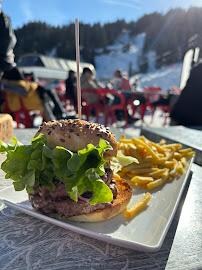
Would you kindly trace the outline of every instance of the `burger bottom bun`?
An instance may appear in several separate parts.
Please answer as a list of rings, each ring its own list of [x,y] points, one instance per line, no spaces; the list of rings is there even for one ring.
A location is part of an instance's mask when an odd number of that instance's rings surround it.
[[[115,216],[124,211],[124,210],[127,206],[132,196],[132,189],[129,184],[126,183],[123,179],[116,175],[113,177],[115,181],[116,179],[116,184],[118,193],[116,199],[114,199],[113,204],[109,207],[86,214],[85,214],[69,217],[70,218],[62,217],[58,214],[51,214],[52,217],[55,217],[64,220],[68,220],[80,222],[98,222],[102,221],[107,220]]]

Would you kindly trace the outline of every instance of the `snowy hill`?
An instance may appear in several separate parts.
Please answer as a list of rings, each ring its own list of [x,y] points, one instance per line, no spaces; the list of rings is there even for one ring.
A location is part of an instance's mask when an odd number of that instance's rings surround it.
[[[152,72],[149,72],[145,74],[140,74],[132,77],[130,80],[131,85],[132,85],[135,79],[138,78],[138,90],[142,91],[141,90],[143,87],[156,85],[162,88],[162,93],[166,93],[168,89],[172,86],[175,86],[179,88],[180,84],[181,73],[182,67],[182,63],[177,63],[166,67],[163,67]]]
[[[97,79],[112,79],[115,70],[120,69],[124,72],[129,72],[130,68],[134,74],[139,71],[139,66],[141,63],[142,59],[147,59],[148,67],[149,71],[145,74],[140,74],[133,76],[130,80],[131,86],[137,77],[138,79],[138,90],[141,91],[142,87],[156,85],[162,88],[162,92],[166,93],[168,89],[172,86],[180,87],[180,79],[181,75],[182,63],[178,63],[165,67],[159,69],[155,69],[155,60],[156,56],[155,52],[151,51],[146,54],[148,55],[143,55],[143,51],[145,39],[146,35],[143,33],[136,36],[130,36],[128,32],[124,32],[119,38],[113,45],[107,46],[106,50],[109,52],[104,54],[103,49],[97,49],[95,58],[96,74]]]
[[[124,32],[120,37],[114,44],[106,48],[109,53],[103,53],[101,48],[95,52],[100,55],[95,56],[96,76],[97,78],[108,79],[113,78],[113,74],[115,69],[120,69],[125,72],[129,72],[129,67],[133,72],[137,72],[139,69],[139,63],[141,58],[145,40],[145,33],[140,34],[136,36],[131,37],[128,32]]]

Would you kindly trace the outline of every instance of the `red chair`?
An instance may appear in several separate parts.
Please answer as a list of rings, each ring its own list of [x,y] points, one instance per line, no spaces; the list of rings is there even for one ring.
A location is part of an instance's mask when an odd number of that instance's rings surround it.
[[[140,111],[141,119],[144,123],[144,116],[146,112],[146,111],[148,107],[151,111],[151,122],[152,124],[154,113],[156,108],[151,104],[156,101],[161,97],[162,89],[159,87],[154,86],[152,87],[144,87],[143,92],[145,95],[146,99],[146,103],[142,104],[141,103],[139,107]]]
[[[112,126],[115,121],[115,113],[118,109],[119,110],[123,111],[124,115],[125,125],[126,128],[128,125],[128,115],[127,104],[124,96],[121,92],[113,90],[105,89],[99,88],[101,89],[97,89],[98,96],[99,95],[102,99],[102,100],[104,107],[104,115],[105,119],[104,122],[105,126],[107,126],[109,117],[111,117],[111,124]],[[114,97],[117,96],[120,100],[120,104],[108,105],[106,97],[108,95],[113,95]]]
[[[11,111],[8,105],[7,94],[5,90],[4,95],[5,103],[5,107],[4,112],[9,114],[13,114],[14,116],[14,120],[15,120],[17,125],[16,128],[19,129],[20,127],[20,123],[23,123],[26,129],[27,128],[31,128],[31,122],[30,111],[25,108],[22,101],[22,97],[20,96],[19,95],[19,99],[21,107],[19,111],[14,111],[16,112]]]
[[[175,105],[176,100],[180,94],[181,92],[181,91],[178,87],[174,86],[170,87],[169,93],[167,98],[169,99],[168,102],[170,104],[166,105],[160,104],[155,107],[161,109],[161,111],[165,114],[164,121],[163,125],[165,126],[167,124],[167,120],[170,113],[171,109],[173,105],[174,103]]]
[[[82,113],[86,116],[86,120],[88,121],[91,113],[93,109],[95,111],[96,121],[98,124],[99,120],[99,115],[103,110],[103,105],[102,98],[98,93],[97,89],[83,89],[81,90],[82,100]],[[94,100],[95,98],[96,100],[95,102],[91,104],[89,101],[91,94]],[[88,98],[86,97],[89,96]]]

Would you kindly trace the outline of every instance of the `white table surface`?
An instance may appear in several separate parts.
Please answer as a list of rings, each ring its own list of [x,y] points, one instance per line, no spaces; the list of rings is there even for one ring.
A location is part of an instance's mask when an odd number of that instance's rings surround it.
[[[176,213],[161,249],[158,252],[152,253],[139,252],[116,246],[84,236],[50,224],[14,210],[0,203],[0,269],[8,270],[15,269],[21,270],[28,269],[58,270],[67,269],[139,269],[143,270],[154,269],[164,269],[168,270],[173,269],[191,269],[202,269],[202,213],[201,209],[202,201],[202,167],[192,164],[192,174],[189,178]],[[23,143],[28,143],[37,130],[30,129],[28,130],[15,130],[14,135]],[[4,173],[0,170],[0,190],[10,185],[12,181],[4,179]],[[3,156],[0,160],[2,162]]]

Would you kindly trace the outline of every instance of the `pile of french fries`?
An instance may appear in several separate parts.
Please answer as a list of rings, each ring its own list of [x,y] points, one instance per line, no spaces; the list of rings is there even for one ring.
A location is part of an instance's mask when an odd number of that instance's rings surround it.
[[[195,152],[193,152],[191,148],[183,149],[180,143],[166,144],[166,140],[162,139],[159,143],[155,143],[142,136],[138,139],[139,138],[126,139],[124,134],[118,144],[118,149],[123,155],[135,157],[138,161],[138,163],[133,163],[127,166],[123,167],[120,172],[117,172],[120,176],[128,181],[130,185],[140,186],[148,190],[152,190],[161,186],[168,181],[179,177],[183,174],[184,170],[187,160],[194,156]]]

